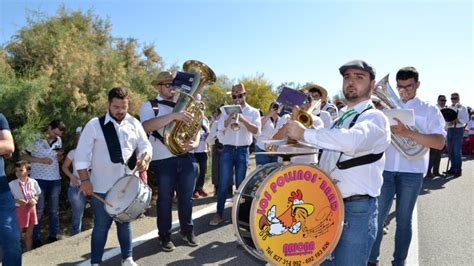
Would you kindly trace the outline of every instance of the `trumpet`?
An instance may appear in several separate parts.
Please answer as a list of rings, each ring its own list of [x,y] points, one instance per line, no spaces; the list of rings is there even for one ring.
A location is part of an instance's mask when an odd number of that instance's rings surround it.
[[[230,128],[235,131],[236,131],[240,130],[239,115],[240,114],[236,113],[233,118],[234,120],[235,121],[231,123]]]

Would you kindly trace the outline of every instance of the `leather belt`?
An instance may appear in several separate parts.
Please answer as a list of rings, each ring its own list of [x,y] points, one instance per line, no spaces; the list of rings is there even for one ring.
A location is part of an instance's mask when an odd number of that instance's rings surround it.
[[[224,145],[224,147],[228,147],[234,149],[243,148],[247,148],[250,146],[248,145],[240,146],[228,145]]]
[[[350,202],[354,201],[365,200],[372,199],[373,197],[369,195],[352,195],[354,196],[350,196],[343,199],[344,202]]]

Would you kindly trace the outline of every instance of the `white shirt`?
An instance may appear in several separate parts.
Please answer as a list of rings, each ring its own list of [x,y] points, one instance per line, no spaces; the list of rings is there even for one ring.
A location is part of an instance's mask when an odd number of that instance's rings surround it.
[[[323,111],[327,111],[330,115],[332,119],[336,119],[339,115],[338,109],[336,105],[332,104],[333,103],[326,102],[324,106],[321,107],[322,112]],[[329,112],[328,109],[331,108],[334,110],[330,110],[333,112]]]
[[[321,110],[320,109],[319,114],[317,111],[313,111],[313,115],[319,116],[323,122],[325,128],[330,128],[332,124],[332,120],[333,121],[329,112]]]
[[[93,192],[106,193],[114,184],[118,179],[131,172],[126,164],[112,163],[110,157],[104,135],[97,117],[90,120],[85,126],[76,149],[74,165],[76,169],[91,169],[90,174],[90,180],[93,186]],[[135,118],[128,114],[125,117],[119,125],[107,112],[104,123],[113,123],[120,143],[123,158],[125,162],[131,157],[136,149],[138,149],[138,159],[144,153],[152,154],[152,148],[147,138],[147,136],[140,122]]]
[[[474,119],[471,119],[468,123],[466,129],[468,130],[469,134],[470,135],[474,135]]]
[[[205,131],[202,127],[200,130],[200,138],[198,146],[191,152],[195,153],[207,153],[208,149],[207,150],[207,145],[206,140],[209,134],[209,123],[206,117],[203,120],[203,125],[202,125],[205,129]]]
[[[265,150],[265,144],[262,142],[265,140],[270,140],[274,133],[275,126],[270,117],[266,122],[265,124],[262,124],[262,128],[260,133],[256,138],[256,144],[254,144],[260,148],[260,149]]]
[[[169,151],[168,147],[161,142],[161,141],[150,134],[149,140],[153,148],[152,160],[159,160],[166,159],[171,157],[175,157],[175,155]],[[140,119],[142,123],[148,120],[155,118],[155,115],[151,103],[148,101],[142,105],[140,112]],[[160,117],[169,114],[173,112],[173,107],[168,106],[163,104],[158,104],[159,111],[156,117]],[[164,137],[164,130],[166,126],[158,130],[159,134]],[[159,95],[157,98],[158,101],[164,100]]]
[[[208,138],[207,136],[206,142],[210,145],[214,145],[217,138],[218,141],[221,142],[223,137],[223,133],[222,131],[218,131],[217,124],[218,126],[218,122],[220,115],[215,119],[217,120],[212,121],[210,128]]]
[[[78,182],[79,182],[80,185],[80,180],[77,170],[74,164],[75,150],[74,148],[72,151],[71,149],[67,155],[67,157],[72,163],[72,170],[73,168],[72,173],[73,175],[79,178]],[[72,182],[70,180],[70,186],[73,186]]]
[[[354,195],[369,195],[374,197],[379,196],[383,180],[382,175],[385,162],[384,156],[380,159],[372,163],[353,167],[348,169],[342,170],[336,167],[339,157],[341,162],[357,157],[363,156],[369,154],[377,154],[383,152],[390,145],[390,131],[389,122],[386,116],[379,110],[373,108],[360,114],[356,122],[352,128],[348,129],[350,123],[355,116],[355,113],[344,120],[340,128],[332,128],[306,129],[304,135],[305,141],[312,143],[324,149],[319,165],[325,172],[329,174],[336,183],[344,198]],[[366,100],[352,107],[358,113],[373,105],[370,100]],[[341,109],[341,118],[347,110],[347,106]]]
[[[316,163],[317,159],[317,149],[302,148],[292,147],[278,147],[277,151],[284,152],[303,152],[314,151],[314,154],[297,156],[292,157],[291,160],[292,163],[303,163],[307,164]],[[287,122],[291,118],[290,114],[286,114],[280,118],[275,128],[273,135],[277,133]],[[312,115],[313,123],[313,127],[316,129],[325,127],[322,120],[319,116]],[[283,160],[280,156],[277,161],[281,162]]]
[[[253,141],[253,135],[242,123],[239,130],[234,130],[230,128],[230,123],[227,128],[224,127],[224,123],[228,116],[224,111],[219,118],[218,126],[218,130],[223,132],[222,144],[226,145],[239,146],[245,146],[250,145]],[[261,124],[260,115],[259,111],[255,108],[251,106],[246,103],[242,109],[242,113],[238,116],[242,115],[254,125],[257,127],[257,132],[255,136],[259,135],[261,131]]]
[[[469,120],[469,114],[467,108],[464,106],[455,106],[451,105],[451,106],[447,107],[457,112],[458,116],[457,117],[459,121],[460,122],[456,123],[456,128],[464,128],[466,124]],[[447,126],[448,128],[452,128],[455,126],[454,123],[448,123]]]
[[[435,106],[420,100],[417,96],[404,104],[404,109],[413,109],[415,116],[415,122],[423,134],[440,134],[446,137],[445,122],[440,110]],[[402,155],[392,144],[386,151],[386,161],[385,170],[395,172],[423,173],[425,175],[428,167],[429,157],[429,151],[422,158],[415,160],[409,160]]]
[[[28,201],[33,198],[41,194],[41,188],[40,188],[38,183],[35,179],[31,178],[27,178],[26,182],[22,182],[18,179],[15,179],[8,183],[13,196],[15,200],[20,200],[20,199]]]
[[[60,137],[58,137],[50,145],[47,140],[43,138],[36,137],[33,144],[27,147],[26,151],[32,156],[39,158],[48,158],[52,160],[52,164],[34,163],[36,162],[31,163],[31,168],[30,175],[32,178],[50,181],[59,180],[61,179],[59,168],[59,164],[57,158],[57,153],[55,149],[59,149],[62,148],[62,141]]]

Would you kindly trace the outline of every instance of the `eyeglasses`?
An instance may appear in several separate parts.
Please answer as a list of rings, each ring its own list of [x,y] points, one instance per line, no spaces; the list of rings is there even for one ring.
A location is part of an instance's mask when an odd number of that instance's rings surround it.
[[[440,99],[437,101],[446,102],[446,99]]]
[[[232,94],[232,99],[238,99],[242,98],[245,94],[246,93],[239,93],[241,94],[233,95]]]
[[[405,85],[405,86],[397,84],[397,88],[398,90],[403,89],[411,89],[415,87],[415,84],[413,83],[411,84]]]
[[[451,100],[459,100],[459,98],[457,97],[451,97]]]
[[[167,83],[163,84],[159,84],[160,86],[164,86],[166,88],[171,88],[172,87],[172,83]]]

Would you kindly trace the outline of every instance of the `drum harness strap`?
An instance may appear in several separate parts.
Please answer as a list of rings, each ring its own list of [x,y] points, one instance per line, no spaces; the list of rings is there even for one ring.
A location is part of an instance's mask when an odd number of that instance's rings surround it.
[[[373,162],[377,161],[383,156],[384,152],[383,152],[376,154],[368,154],[363,156],[357,157],[341,162],[340,160],[343,153],[341,152],[337,163],[336,164],[337,168],[343,170],[357,166],[359,166],[372,163]],[[357,120],[360,115],[366,111],[373,108],[372,106],[369,106],[360,113],[357,113],[352,120],[349,125],[349,129],[353,127]],[[338,124],[336,120],[333,126],[332,128],[333,128]]]
[[[175,107],[175,103],[170,101],[162,100],[157,100],[156,98],[149,101],[151,105],[154,112],[155,117],[157,116],[159,112],[159,108],[158,104],[162,104],[173,108]],[[164,139],[162,135],[156,130],[155,130],[150,134],[154,137],[159,140],[164,144]]]
[[[121,147],[118,136],[112,121],[110,121],[106,124],[104,124],[105,120],[105,115],[99,117],[99,123],[103,132],[110,158],[113,163],[119,163],[124,164],[123,153],[122,155]],[[128,160],[127,164],[130,169],[132,169],[136,166],[137,159],[134,152]]]

